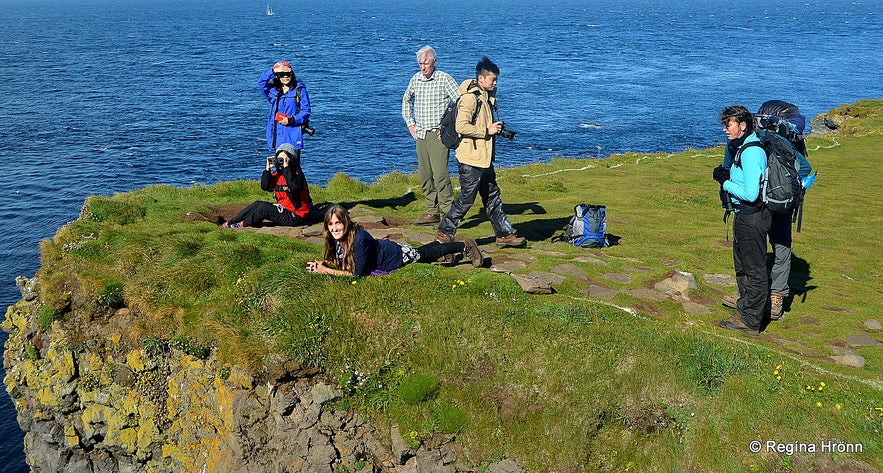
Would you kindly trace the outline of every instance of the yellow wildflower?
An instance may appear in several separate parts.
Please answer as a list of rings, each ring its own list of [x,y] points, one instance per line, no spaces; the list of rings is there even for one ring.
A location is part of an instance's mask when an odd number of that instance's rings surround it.
[[[816,406],[818,407],[822,407],[822,403],[820,402],[816,402]]]
[[[835,404],[835,408],[838,410],[841,410],[842,406],[840,403],[836,403],[838,404]]]
[[[354,279],[351,283],[352,285],[356,285],[357,283],[356,279],[355,281]]]

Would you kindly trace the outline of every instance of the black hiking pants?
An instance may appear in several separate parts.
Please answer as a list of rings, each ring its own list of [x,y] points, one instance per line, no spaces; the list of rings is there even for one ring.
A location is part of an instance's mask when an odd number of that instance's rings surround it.
[[[461,242],[445,243],[441,243],[437,241],[415,248],[419,255],[418,262],[425,263],[431,263],[439,260],[441,257],[452,254],[458,254],[463,252],[465,248],[465,244]]]
[[[263,201],[255,201],[229,220],[230,223],[236,223],[241,222],[247,227],[260,227],[265,220],[268,220],[279,226],[296,226],[302,223],[303,219],[297,215],[285,209],[281,205]]]
[[[766,238],[771,222],[771,212],[762,205],[758,207],[744,206],[736,213],[733,225],[734,240],[733,245],[734,264],[739,295],[737,306],[743,323],[755,329],[762,330],[770,321],[770,294],[766,255],[767,245]]]

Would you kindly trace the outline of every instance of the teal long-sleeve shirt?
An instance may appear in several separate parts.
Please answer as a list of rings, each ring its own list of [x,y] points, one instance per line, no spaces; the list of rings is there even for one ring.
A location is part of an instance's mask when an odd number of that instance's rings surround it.
[[[761,146],[751,146],[743,149],[740,160],[742,166],[736,166],[734,162],[730,167],[730,178],[723,183],[723,189],[733,196],[732,201],[737,204],[754,202],[758,199],[762,180],[767,164],[767,155]],[[750,142],[759,141],[757,135],[753,133],[745,139],[743,146]]]

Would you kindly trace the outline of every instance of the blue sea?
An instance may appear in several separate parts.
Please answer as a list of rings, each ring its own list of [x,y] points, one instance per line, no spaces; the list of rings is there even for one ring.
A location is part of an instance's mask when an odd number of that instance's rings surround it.
[[[580,0],[406,2],[402,0],[270,0],[275,15],[266,15],[267,0],[0,0],[0,222],[4,228],[0,251],[0,306],[11,305],[20,297],[13,278],[33,275],[38,267],[38,241],[51,237],[58,227],[76,218],[85,197],[92,194],[114,194],[157,183],[191,186],[259,176],[266,151],[264,134],[267,103],[255,85],[260,74],[279,59],[289,60],[310,91],[316,136],[307,138],[302,164],[309,181],[322,185],[338,171],[368,182],[393,171],[412,172],[416,165],[412,142],[400,116],[400,98],[411,75],[418,71],[414,52],[426,43],[437,48],[440,68],[460,80],[472,77],[477,59],[486,54],[502,68],[498,88],[501,117],[517,137],[498,146],[498,167],[548,161],[554,156],[601,157],[620,152],[678,151],[719,145],[723,137],[716,115],[724,105],[743,104],[754,110],[766,99],[792,100],[810,118],[846,102],[883,96],[883,21],[880,2],[869,0]],[[26,472],[21,435],[9,396],[0,394],[0,472]]]

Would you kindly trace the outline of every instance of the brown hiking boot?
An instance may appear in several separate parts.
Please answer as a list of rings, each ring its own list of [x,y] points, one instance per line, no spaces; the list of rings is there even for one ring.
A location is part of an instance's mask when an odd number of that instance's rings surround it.
[[[439,230],[436,234],[435,239],[437,241],[440,243],[453,243],[454,239],[446,234]]]
[[[755,336],[759,336],[761,330],[752,328],[748,326],[742,321],[740,312],[737,310],[730,318],[723,320],[719,323],[720,327],[743,332]]]
[[[467,238],[458,238],[456,239],[464,244],[464,249],[463,254],[465,258],[469,259],[473,266],[476,268],[482,267],[484,262],[484,258],[475,240]]]
[[[774,292],[771,295],[771,320],[779,320],[782,318],[784,309],[783,305],[784,299],[782,295]]]
[[[411,224],[418,226],[427,226],[436,224],[440,223],[440,216],[436,213],[427,212],[422,215],[415,221]]]
[[[496,237],[496,243],[499,247],[503,248],[508,247],[518,248],[526,246],[527,240],[523,237],[518,237],[515,233],[511,233],[503,237]]]
[[[734,309],[738,308],[737,304],[737,300],[738,300],[737,296],[723,296],[721,299],[722,304],[726,307],[732,308]]]

